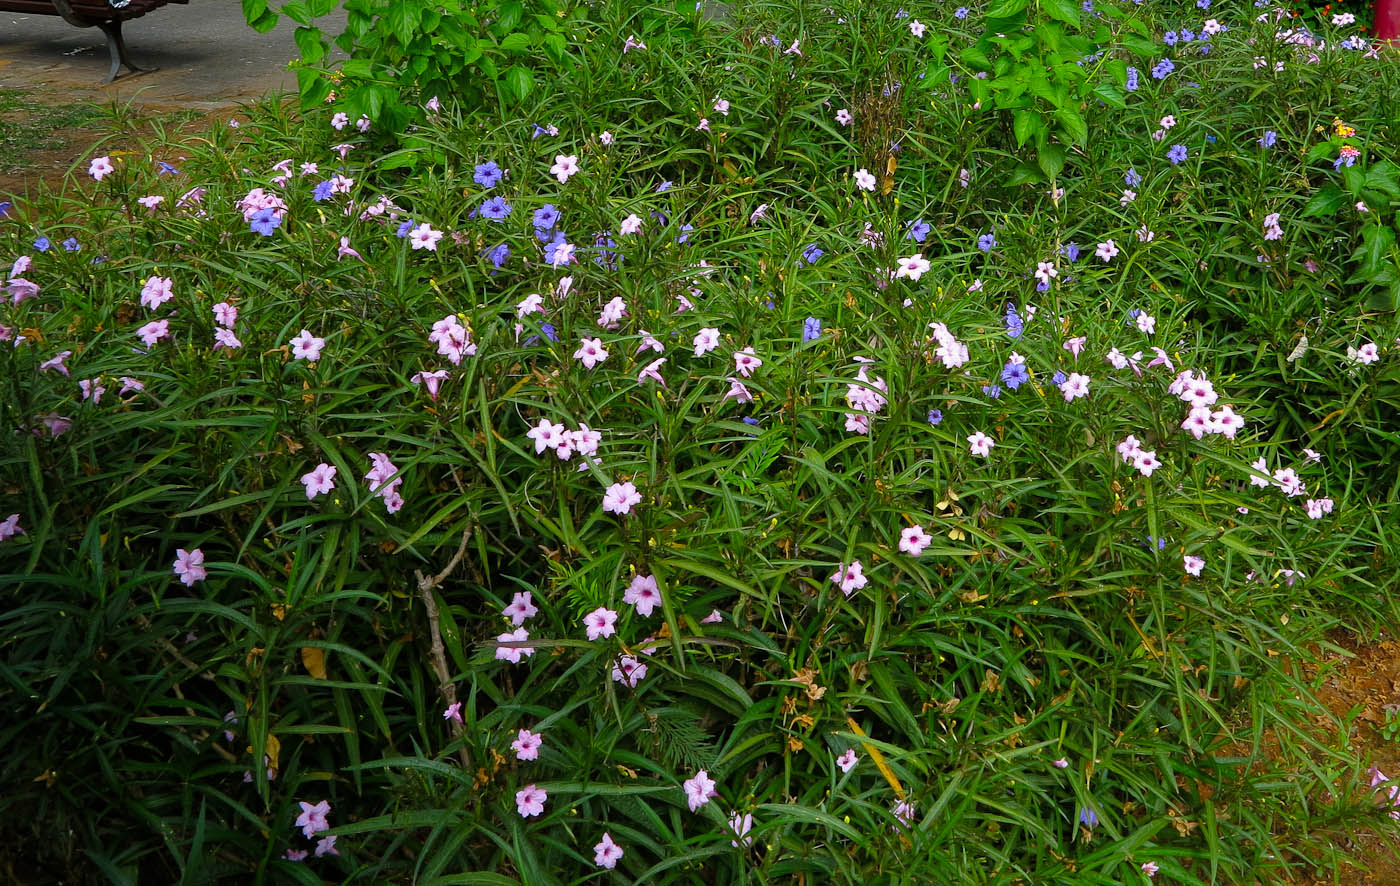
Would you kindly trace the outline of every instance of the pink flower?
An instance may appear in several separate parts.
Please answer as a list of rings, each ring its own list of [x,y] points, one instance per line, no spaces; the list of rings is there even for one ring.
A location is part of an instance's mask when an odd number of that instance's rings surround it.
[[[137,329],[136,333],[148,347],[152,346],[169,335],[169,320],[164,319],[150,322]]]
[[[721,623],[723,619],[722,613],[717,609],[715,609],[707,616],[701,619],[701,624],[710,624]]]
[[[690,811],[694,812],[708,803],[711,798],[717,796],[716,783],[708,777],[707,772],[701,768],[694,777],[683,782],[682,786],[689,804]]]
[[[619,224],[619,234],[624,236],[633,235],[640,233],[642,225],[641,219],[635,214],[631,214]]]
[[[554,424],[546,418],[541,418],[536,427],[527,432],[526,436],[534,441],[535,451],[538,455],[548,448],[557,448],[563,440],[566,430],[563,424]]]
[[[547,792],[532,783],[516,793],[515,797],[518,812],[522,818],[541,815],[544,810],[544,805],[547,800]]]
[[[100,377],[92,379],[78,381],[83,400],[90,400],[95,404],[99,403],[102,395],[106,392],[106,388],[100,384]]]
[[[89,173],[96,181],[101,181],[104,176],[115,171],[109,157],[103,156],[90,161]]]
[[[69,370],[64,361],[74,353],[70,350],[66,350],[61,352],[56,356],[40,364],[38,371],[56,370],[69,377]]]
[[[196,582],[204,580],[207,576],[207,572],[204,566],[204,556],[199,547],[187,552],[183,549],[177,549],[177,556],[173,566],[173,573],[180,578],[181,582],[187,586],[192,586]]]
[[[1072,373],[1059,387],[1067,403],[1075,399],[1088,396],[1090,380],[1088,376],[1077,373]]]
[[[1139,312],[1136,318],[1136,324],[1138,329],[1145,334],[1153,334],[1155,331],[1155,318],[1145,312]]]
[[[863,588],[868,584],[868,580],[863,574],[863,567],[859,560],[855,560],[848,566],[841,566],[836,573],[831,576],[829,580],[839,586],[845,595],[849,597],[855,590]]]
[[[836,759],[836,763],[843,773],[849,773],[858,763],[859,759],[857,754],[853,748],[849,748]]]
[[[314,805],[303,801],[298,803],[302,810],[295,822],[295,826],[302,828],[303,835],[308,839],[312,838],[315,834],[329,829],[328,816],[331,809],[329,802],[323,800]]]
[[[618,659],[611,672],[611,676],[614,681],[624,684],[629,688],[635,688],[640,681],[645,678],[648,668],[644,663],[640,663],[635,657],[628,655],[621,655]]]
[[[465,724],[461,713],[462,703],[461,701],[453,703],[446,708],[443,713],[443,719],[454,721],[460,724]]]
[[[609,834],[605,831],[600,841],[593,847],[595,852],[595,865],[607,869],[613,869],[624,854],[624,850],[612,840]]]
[[[562,155],[556,155],[554,164],[549,170],[558,180],[562,184],[567,183],[568,179],[579,171],[579,167],[576,155]]]
[[[983,457],[988,457],[992,448],[996,445],[994,440],[979,430],[973,435],[966,438],[970,446],[970,450],[971,454]]]
[[[900,551],[916,557],[921,555],[923,551],[932,541],[932,537],[926,533],[921,525],[916,525],[903,529],[898,547]]]
[[[753,844],[752,836],[747,836],[753,825],[753,817],[751,813],[740,814],[735,810],[728,821],[730,829],[737,839],[731,841],[731,846],[739,849],[741,842],[745,848]]]
[[[217,324],[233,329],[236,323],[238,315],[238,308],[235,306],[225,301],[214,305],[212,310]]]
[[[740,351],[735,353],[734,358],[736,365],[736,371],[742,376],[746,378],[750,377],[751,373],[762,365],[762,360],[755,355],[753,347],[748,347]]]
[[[1133,456],[1133,465],[1135,469],[1141,472],[1143,476],[1150,477],[1154,471],[1163,465],[1156,457],[1155,451],[1139,450]]]
[[[912,35],[916,37],[923,37],[926,31],[926,26],[917,20],[912,20],[908,26]]]
[[[437,370],[430,372],[421,371],[414,374],[410,379],[411,383],[423,385],[433,401],[437,400],[441,383],[450,375],[448,370]]]
[[[574,358],[580,360],[589,371],[609,357],[609,352],[604,349],[600,338],[582,338],[580,346],[573,354]]]
[[[1052,766],[1058,769],[1067,769],[1069,765],[1068,759],[1062,757],[1052,762]]]
[[[347,114],[343,112],[338,112],[333,115],[330,126],[339,132],[344,129],[349,123],[349,118]]]
[[[495,652],[495,659],[508,661],[514,664],[518,664],[522,657],[528,657],[534,655],[535,649],[529,646],[498,646]],[[518,643],[529,639],[529,632],[522,627],[514,631],[500,634],[497,638],[497,643]]]
[[[361,254],[350,246],[350,242],[348,237],[340,237],[339,246],[337,252],[337,260],[349,257],[363,260]]]
[[[721,401],[726,400],[732,397],[736,399],[736,402],[741,404],[751,402],[753,398],[751,394],[743,383],[734,378],[729,379],[731,385],[730,389],[724,396]]]
[[[1097,245],[1094,255],[1106,263],[1119,254],[1119,250],[1114,241],[1111,239]]]
[[[624,594],[623,602],[634,606],[639,615],[650,618],[656,606],[662,601],[657,581],[654,576],[635,575]]]
[[[633,506],[638,504],[643,500],[632,481],[621,483],[615,483],[609,486],[605,493],[602,507],[604,512],[610,512],[622,515],[628,514]]]
[[[516,739],[511,746],[519,760],[526,761],[533,761],[538,759],[538,753],[542,745],[542,736],[527,729],[520,729]]]
[[[337,856],[341,855],[335,847],[337,835],[329,835],[319,839],[314,853],[316,857],[321,857],[328,854]]]
[[[1320,519],[1326,514],[1331,514],[1334,507],[1334,503],[1332,499],[1328,498],[1310,499],[1306,501],[1306,509],[1308,517],[1315,520]]]
[[[432,228],[430,224],[425,222],[413,228],[409,233],[410,245],[412,250],[423,250],[436,251],[438,242],[444,237],[443,233]]]
[[[914,807],[913,803],[905,799],[901,799],[893,806],[892,813],[898,822],[906,828],[912,825],[914,814]]]
[[[648,379],[654,380],[665,388],[665,382],[660,373],[661,366],[665,364],[666,358],[662,357],[648,364],[638,373],[638,384],[643,384]]]
[[[1076,361],[1088,338],[1083,335],[1066,340],[1062,345],[1063,349],[1070,351]]]
[[[1155,862],[1149,861],[1142,864],[1140,868],[1143,874],[1152,879],[1160,870],[1158,865]]]
[[[1198,577],[1200,576],[1205,565],[1204,559],[1191,555],[1187,555],[1183,557],[1183,568],[1190,575]]]
[[[931,264],[920,252],[914,255],[899,259],[898,263],[899,267],[895,278],[907,278],[913,281],[917,282],[923,274],[930,270]]]
[[[538,613],[538,609],[532,602],[532,594],[528,591],[518,592],[513,595],[512,602],[504,608],[503,615],[511,620],[512,624],[518,626],[523,624],[528,619],[533,617]]]
[[[309,852],[303,849],[293,849],[289,848],[284,852],[283,859],[286,860],[296,862],[304,861],[308,856]],[[250,777],[244,780],[251,780]],[[245,772],[245,777],[249,774]]]
[[[853,120],[853,117],[848,109],[842,109],[836,110],[835,118],[839,125],[847,126],[851,124]]]
[[[5,541],[9,540],[17,535],[22,535],[27,534],[25,530],[19,526],[19,514],[15,513],[6,518],[4,521],[0,521],[0,541]]]
[[[311,471],[301,476],[300,480],[304,485],[307,499],[312,500],[318,495],[330,492],[334,489],[334,478],[337,471],[336,467],[327,463],[320,463]]]
[[[619,614],[602,606],[584,616],[584,623],[588,640],[593,641],[612,636],[616,633],[615,624]]]
[[[872,193],[875,189],[876,181],[875,176],[870,173],[867,169],[862,167],[856,171],[853,175],[856,185],[860,189]]]
[[[699,357],[717,348],[719,341],[719,330],[715,328],[701,328],[693,339],[694,355]]]
[[[299,335],[290,340],[293,358],[297,360],[306,360],[313,363],[318,360],[325,345],[325,339],[314,336],[306,329],[302,329]]]
[[[152,276],[145,282],[141,294],[140,301],[143,306],[153,310],[173,298],[173,281],[169,278]]]

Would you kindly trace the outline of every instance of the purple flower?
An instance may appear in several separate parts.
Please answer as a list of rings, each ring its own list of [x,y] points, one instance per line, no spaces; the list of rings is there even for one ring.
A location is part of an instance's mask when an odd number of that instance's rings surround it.
[[[1142,178],[1133,167],[1130,167],[1124,177],[1125,184],[1129,187],[1136,187],[1141,184]]]
[[[282,219],[277,213],[276,209],[272,207],[266,207],[255,212],[250,219],[250,231],[266,236],[271,236],[276,229],[281,225]]]
[[[76,252],[81,250],[81,246],[78,240],[73,237],[69,237],[62,242],[62,245],[66,252]]]
[[[1167,46],[1174,46],[1178,41],[1178,34],[1174,31],[1168,31],[1164,34],[1163,41]]]
[[[687,242],[689,238],[689,232],[694,229],[692,224],[682,224],[679,229],[681,232],[676,239],[676,243],[683,244]]]
[[[508,260],[511,253],[507,244],[503,242],[485,251],[485,255],[493,264],[495,268],[501,268]]]
[[[494,187],[503,178],[503,173],[499,166],[493,161],[489,161],[483,164],[475,165],[473,180],[487,189]]]
[[[407,238],[412,230],[417,226],[415,220],[409,219],[400,224],[396,232],[396,236],[400,238]]]
[[[977,241],[977,248],[984,252],[989,252],[998,244],[993,233],[988,233],[980,236]]]
[[[994,384],[989,386],[984,385],[982,388],[983,393],[994,399],[998,399],[1002,393],[1002,389]]]
[[[158,161],[159,168],[158,171],[158,175],[178,175],[179,171],[177,168],[165,161]]]
[[[1139,73],[1136,67],[1127,67],[1125,87],[1128,92],[1135,91],[1139,88]]]
[[[1016,390],[1023,383],[1029,379],[1029,374],[1024,363],[1018,362],[1008,362],[1004,367],[1001,373],[1001,380],[1012,390]]]
[[[931,226],[922,219],[917,219],[909,224],[909,230],[907,234],[907,239],[912,240],[917,243],[923,243],[931,230]]]
[[[968,8],[964,7],[959,7],[954,12],[955,18],[964,19],[968,16],[969,12]]]
[[[533,224],[536,229],[540,231],[548,231],[553,229],[557,224],[561,214],[553,204],[546,204],[535,211],[533,215]]]
[[[1004,320],[1005,325],[1008,336],[1014,339],[1020,337],[1023,332],[1024,324],[1021,318],[1013,305],[1008,305]]]
[[[1175,65],[1170,59],[1164,58],[1156,65],[1151,69],[1151,74],[1154,79],[1161,80],[1163,79],[1175,70]]]
[[[1066,258],[1071,263],[1076,262],[1081,253],[1080,249],[1077,244],[1071,241],[1064,246],[1062,251]]]
[[[1066,379],[1064,372],[1057,370],[1053,376],[1052,375],[1051,383],[1056,386],[1061,385]]]
[[[803,260],[809,265],[815,265],[817,262],[825,253],[817,244],[814,243],[807,246],[802,253]]]
[[[333,182],[330,180],[324,180],[317,184],[314,189],[312,194],[314,202],[322,202],[330,198],[333,192]]]
[[[822,329],[821,321],[817,318],[813,317],[808,317],[804,322],[802,339],[804,343],[815,340],[820,337]]]
[[[1099,820],[1094,810],[1088,807],[1081,807],[1079,811],[1079,822],[1087,828],[1091,829],[1097,825]]]
[[[673,182],[669,180],[664,180],[656,187],[656,193],[662,193],[670,190],[673,186]]]
[[[499,195],[498,195],[483,203],[480,209],[480,214],[491,220],[499,222],[504,220],[512,211],[512,207]]]
[[[937,426],[943,421],[943,414],[941,410],[935,408],[928,411],[927,420],[931,426]]]
[[[1277,138],[1277,133],[1271,130],[1267,130],[1262,137],[1257,141],[1261,148],[1271,148],[1276,144]]]
[[[51,241],[46,236],[40,236],[33,241],[33,247],[40,252],[47,252],[52,246]]]
[[[1187,159],[1187,148],[1183,145],[1177,144],[1172,146],[1167,155],[1168,160],[1174,165],[1178,165]]]

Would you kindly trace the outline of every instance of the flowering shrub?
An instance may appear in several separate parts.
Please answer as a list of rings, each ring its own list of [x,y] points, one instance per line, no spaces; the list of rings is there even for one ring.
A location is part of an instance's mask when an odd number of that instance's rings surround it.
[[[73,195],[34,200],[4,220],[3,418],[11,444],[0,458],[0,583],[7,592],[5,682],[17,723],[7,733],[5,833],[42,864],[144,876],[349,882],[556,882],[606,869],[637,882],[850,881],[1249,881],[1333,862],[1339,832],[1393,828],[1384,784],[1348,753],[1290,664],[1328,627],[1391,617],[1400,349],[1395,316],[1367,308],[1393,255],[1355,267],[1376,212],[1310,213],[1328,186],[1351,187],[1333,119],[1368,136],[1354,160],[1377,196],[1394,161],[1394,65],[1361,47],[1284,29],[1270,8],[1136,10],[1161,50],[1104,49],[1141,74],[1122,102],[1082,107],[1091,134],[1049,187],[1014,177],[1025,156],[973,106],[966,70],[927,91],[911,89],[933,36],[959,47],[980,38],[979,9],[802,4],[801,28],[784,10],[740,3],[696,38],[634,28],[629,4],[600,4],[578,77],[522,114],[440,107],[419,119],[412,174],[328,109],[294,121],[269,106],[187,142],[86,159]],[[1220,25],[1203,53],[1195,35],[1207,15]]]

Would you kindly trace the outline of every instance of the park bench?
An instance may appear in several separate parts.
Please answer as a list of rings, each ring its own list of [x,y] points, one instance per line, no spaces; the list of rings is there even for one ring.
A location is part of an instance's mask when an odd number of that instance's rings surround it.
[[[25,14],[58,15],[70,24],[78,28],[97,27],[105,34],[111,63],[109,74],[102,82],[109,83],[116,79],[123,65],[135,73],[151,70],[138,68],[129,60],[120,27],[124,21],[137,18],[170,2],[188,3],[188,0],[0,0],[0,11]]]

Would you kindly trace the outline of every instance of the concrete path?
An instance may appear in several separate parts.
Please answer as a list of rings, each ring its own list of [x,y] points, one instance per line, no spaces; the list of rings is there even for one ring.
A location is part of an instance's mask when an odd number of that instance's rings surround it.
[[[110,66],[104,38],[98,28],[76,29],[56,16],[24,15],[0,11],[0,88],[71,92],[75,100],[89,99],[105,102],[113,99],[163,107],[220,110],[271,91],[295,91],[295,78],[285,64],[298,55],[293,39],[295,23],[283,17],[274,31],[260,35],[244,23],[239,0],[193,0],[187,5],[168,5],[124,25],[123,30],[130,57],[139,66],[158,66],[160,71],[136,76],[125,75],[109,86],[99,83]],[[344,28],[345,14],[339,9],[317,23],[333,37]]]

